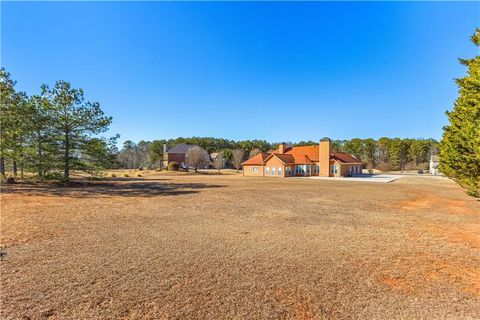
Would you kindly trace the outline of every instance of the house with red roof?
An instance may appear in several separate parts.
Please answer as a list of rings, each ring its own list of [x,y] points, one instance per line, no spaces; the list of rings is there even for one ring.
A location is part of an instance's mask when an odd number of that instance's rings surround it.
[[[347,153],[335,152],[331,151],[331,142],[329,138],[320,139],[319,145],[308,146],[288,147],[283,143],[279,145],[278,149],[271,152],[263,152],[243,162],[243,176],[280,177],[309,176],[341,177],[353,175],[362,173],[362,162],[355,157]]]

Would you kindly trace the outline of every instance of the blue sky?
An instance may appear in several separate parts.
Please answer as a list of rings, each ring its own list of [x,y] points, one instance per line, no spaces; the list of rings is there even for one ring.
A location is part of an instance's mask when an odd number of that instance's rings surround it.
[[[85,88],[87,99],[99,102],[106,113],[115,118],[109,134],[119,133],[122,141],[128,139],[136,141],[187,136],[210,136],[234,139],[265,139],[271,141],[317,140],[325,135],[338,140],[359,137],[430,137],[439,139],[447,120],[444,111],[451,108],[458,92],[453,79],[465,75],[465,68],[458,63],[457,57],[473,57],[478,51],[469,38],[480,24],[480,4],[475,2],[454,3],[440,2],[307,2],[303,3],[271,2],[187,3],[173,2],[45,2],[3,2],[1,6],[1,64],[18,81],[17,88],[35,95],[42,83],[52,84],[59,79],[68,80],[76,87]]]

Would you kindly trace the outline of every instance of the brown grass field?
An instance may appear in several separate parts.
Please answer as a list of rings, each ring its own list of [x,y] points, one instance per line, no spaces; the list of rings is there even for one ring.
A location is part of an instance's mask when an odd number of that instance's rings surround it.
[[[378,319],[480,319],[480,201],[465,195],[457,185],[447,179],[423,177],[407,177],[388,184],[300,179],[245,178],[238,175],[168,175],[152,172],[138,177],[118,178],[105,182],[88,182],[67,187],[25,184],[3,186],[1,202],[1,319]]]

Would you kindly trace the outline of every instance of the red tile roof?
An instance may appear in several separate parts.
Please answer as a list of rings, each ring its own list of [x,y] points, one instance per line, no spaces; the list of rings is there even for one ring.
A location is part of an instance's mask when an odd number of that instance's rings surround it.
[[[292,155],[295,159],[294,163],[305,164],[309,164],[313,162],[318,162],[319,160],[319,148],[318,144],[313,146],[302,146],[290,148],[286,153]]]
[[[271,154],[264,152],[261,153],[243,162],[243,165],[262,165],[264,164],[264,160]]]
[[[287,164],[291,164],[295,163],[295,160],[293,156],[289,154],[278,154],[274,153],[273,155],[280,159],[283,163]]]
[[[319,145],[312,146],[286,147],[284,154],[280,154],[278,149],[273,151],[268,152],[264,152],[255,156],[248,160],[243,163],[245,165],[263,165],[267,159],[271,156],[275,156],[285,163],[292,164],[313,164],[319,161]],[[342,163],[361,163],[361,161],[353,156],[347,153],[337,152],[332,152],[330,156],[330,160],[336,160]]]
[[[343,163],[361,163],[361,161],[355,157],[347,153],[338,152],[335,152],[331,153],[331,158],[332,158]]]

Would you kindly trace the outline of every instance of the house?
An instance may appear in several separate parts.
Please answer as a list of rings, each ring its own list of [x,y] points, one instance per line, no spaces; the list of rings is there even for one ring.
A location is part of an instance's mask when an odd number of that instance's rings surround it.
[[[215,152],[210,154],[211,164],[213,166],[215,161],[217,158],[219,154],[219,152]],[[225,168],[226,167],[226,163],[227,161],[224,157],[222,160],[222,168]]]
[[[318,145],[293,147],[287,147],[284,143],[280,144],[279,148],[271,152],[263,152],[249,159],[243,163],[243,176],[249,176],[280,177],[303,176],[313,176],[340,177],[359,174],[362,174],[362,162],[350,154],[338,152],[332,152],[330,139],[324,137]]]
[[[430,163],[429,170],[430,174],[434,175],[438,175],[439,173],[439,168],[438,170],[439,164],[439,160],[440,160],[438,155],[432,155],[430,158]]]
[[[186,160],[186,155],[189,149],[193,147],[196,147],[196,145],[191,145],[183,143],[182,143],[175,145],[175,146],[163,154],[165,154],[164,158],[164,162],[166,162],[166,166],[168,166],[168,163],[173,162],[177,162],[180,166],[184,168],[187,167]],[[205,168],[209,168],[208,167],[210,163],[210,158],[207,152],[205,150]],[[166,146],[164,146],[164,149],[166,149]]]

